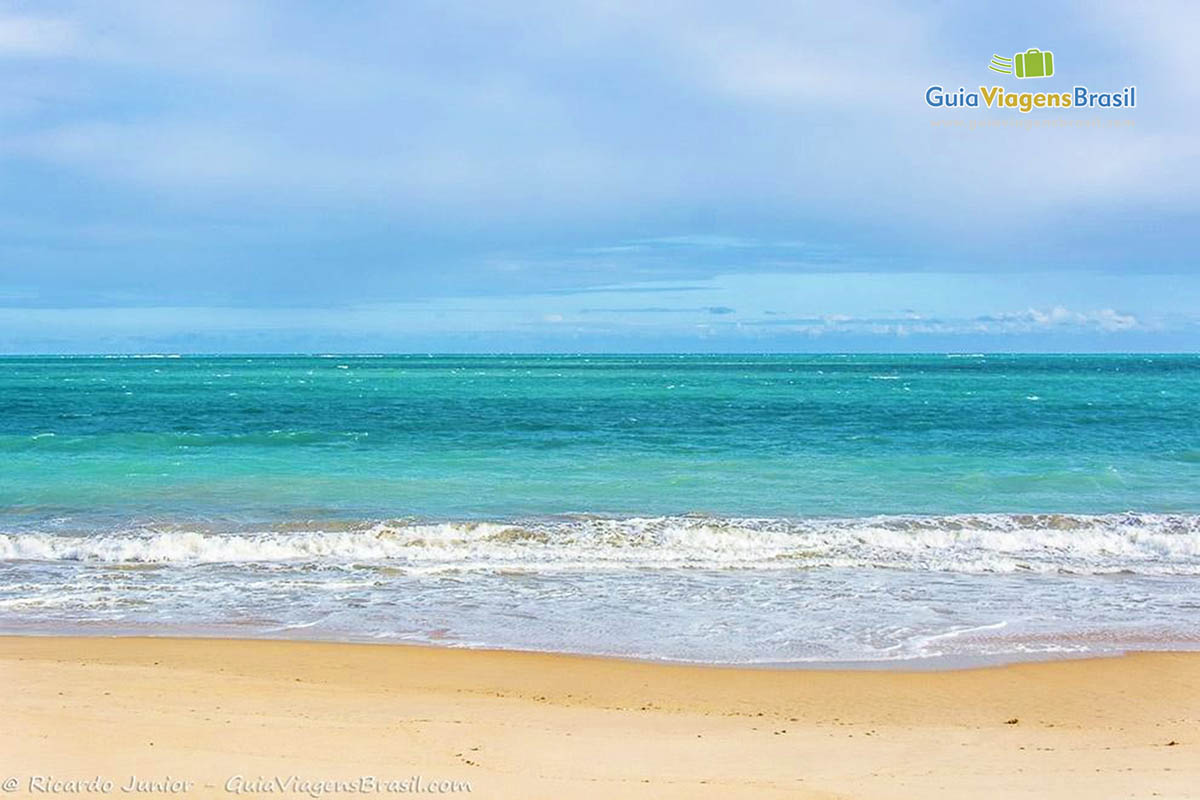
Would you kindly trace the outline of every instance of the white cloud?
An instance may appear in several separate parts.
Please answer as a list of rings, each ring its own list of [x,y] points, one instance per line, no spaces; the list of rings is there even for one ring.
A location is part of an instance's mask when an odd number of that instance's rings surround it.
[[[911,312],[901,312],[895,315],[865,317],[839,313],[824,314],[818,318],[790,318],[769,317],[753,320],[743,320],[739,324],[746,327],[776,333],[783,331],[810,336],[843,336],[850,334],[891,337],[905,337],[917,335],[974,335],[1000,338],[1019,334],[1042,333],[1115,333],[1150,329],[1134,315],[1107,309],[1076,311],[1060,306],[1043,309],[1032,308],[1015,312],[1003,312],[975,317],[954,318],[950,317],[933,318]]]
[[[510,2],[383,3],[352,10],[338,4],[144,0],[99,5],[63,0],[57,16],[0,16],[0,163],[6,187],[0,215],[19,218],[0,238],[0,281],[37,288],[40,303],[262,304],[439,298],[467,287],[480,295],[594,292],[574,308],[563,298],[524,305],[520,325],[574,329],[583,306],[738,310],[590,318],[612,328],[657,332],[699,323],[710,333],[735,330],[895,336],[964,332],[988,335],[1144,332],[1200,295],[1130,281],[1100,290],[1104,276],[1078,281],[1069,272],[1194,272],[1199,151],[1196,103],[1169,103],[1166,90],[1187,82],[1192,10],[1070,4],[1045,23],[1049,34],[1090,38],[1062,61],[1078,74],[1123,80],[1129,62],[1145,87],[1134,127],[1120,130],[933,130],[922,98],[929,81],[973,81],[983,69],[976,45],[994,31],[978,21],[1006,10],[797,3],[781,0],[711,1],[568,0],[527,5],[516,15]],[[737,291],[693,290],[710,278],[733,273],[816,276],[812,282],[750,281]],[[511,326],[504,312],[475,305],[478,315],[448,315],[439,331]],[[978,283],[979,275],[1055,272],[1064,278],[1049,289]],[[628,286],[653,281],[688,289],[630,305]],[[351,314],[364,328],[397,324]]]
[[[72,51],[78,42],[77,29],[73,22],[61,19],[29,16],[0,15],[0,57],[42,57],[63,55]]]
[[[287,12],[258,4],[131,2],[116,9],[78,4],[71,19],[0,19],[0,51],[31,55],[72,50],[93,90],[84,102],[60,103],[11,153],[191,197],[205,191],[283,194],[282,200],[362,203],[394,209],[435,200],[473,212],[508,217],[542,213],[589,222],[596,213],[628,217],[681,205],[754,207],[777,217],[828,219],[850,214],[880,228],[966,229],[977,225],[985,205],[989,223],[981,234],[1053,224],[1081,208],[1194,198],[1195,160],[1194,114],[1189,110],[1130,131],[982,131],[961,134],[930,129],[921,93],[929,76],[972,75],[973,63],[958,63],[943,45],[946,21],[936,8],[910,13],[888,6],[817,8],[789,3],[598,3],[581,1],[530,9],[517,25],[503,4],[448,4],[437,12],[376,9],[377,18],[324,11]],[[421,20],[425,39],[413,35],[413,15]],[[498,202],[480,203],[483,193],[494,193]]]
[[[1084,312],[1071,310],[1060,305],[1045,309],[1032,308],[1019,312],[1007,312],[976,318],[987,330],[1024,332],[1037,329],[1056,328],[1090,328],[1110,332],[1132,330],[1143,326],[1136,316],[1119,312],[1109,308]]]
[[[638,26],[649,32],[666,58],[676,60],[685,79],[713,92],[751,103],[766,103],[794,113],[810,110],[811,106],[840,111],[869,102],[875,106],[912,106],[906,95],[912,87],[912,76],[928,69],[929,54],[937,52],[936,15],[909,13],[894,5],[868,2],[832,13],[801,3],[752,2],[740,4],[734,14],[726,4],[638,4],[633,16]],[[681,17],[688,20],[686,25],[676,24]]]

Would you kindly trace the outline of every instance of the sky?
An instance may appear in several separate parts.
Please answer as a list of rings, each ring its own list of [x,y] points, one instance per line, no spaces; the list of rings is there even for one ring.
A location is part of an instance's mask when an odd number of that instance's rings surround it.
[[[1197,3],[867,3],[421,0],[358,3],[146,0],[104,3],[0,0],[0,353],[390,352],[1200,351],[1200,123]],[[951,90],[999,85],[1011,92],[1138,89],[1136,108],[1060,111],[929,107],[924,97],[932,84]],[[989,60],[1031,48],[1054,52],[1055,75],[1031,81],[988,71]]]

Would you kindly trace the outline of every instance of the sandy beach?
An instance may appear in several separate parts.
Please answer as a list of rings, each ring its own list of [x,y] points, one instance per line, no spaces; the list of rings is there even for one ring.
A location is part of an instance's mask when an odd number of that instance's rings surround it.
[[[304,642],[126,638],[0,637],[1,780],[11,796],[86,791],[77,781],[108,780],[115,795],[128,786],[198,797],[339,794],[332,782],[374,781],[389,793],[436,790],[487,798],[738,797],[884,798],[941,797],[1197,797],[1200,774],[1200,655],[1164,653],[935,672],[775,670],[679,666],[543,654]]]

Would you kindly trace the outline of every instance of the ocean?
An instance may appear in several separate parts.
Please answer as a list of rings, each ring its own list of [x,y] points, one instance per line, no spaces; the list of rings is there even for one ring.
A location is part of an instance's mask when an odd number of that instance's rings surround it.
[[[1200,647],[1200,355],[892,355],[0,357],[0,632],[304,637],[594,653],[652,659],[741,664],[914,663],[921,659],[997,659]]]

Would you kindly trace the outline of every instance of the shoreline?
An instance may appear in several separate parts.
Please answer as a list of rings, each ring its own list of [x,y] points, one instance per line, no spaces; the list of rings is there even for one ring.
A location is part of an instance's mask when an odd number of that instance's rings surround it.
[[[267,639],[244,640],[156,637],[0,636],[0,677],[9,691],[0,694],[0,776],[111,779],[118,788],[132,776],[193,781],[188,797],[231,797],[226,780],[287,775],[332,782],[362,776],[471,781],[473,795],[487,797],[781,797],[842,798],[1077,796],[1185,797],[1200,778],[1200,653],[1157,652],[937,671],[738,668],[525,652]]]
[[[94,632],[81,628],[61,632],[0,630],[0,642],[8,639],[149,640],[230,642],[292,642],[302,644],[396,647],[498,654],[535,655],[590,660],[613,661],[651,666],[708,668],[755,671],[936,673],[995,668],[1018,665],[1111,659],[1143,654],[1200,654],[1200,644],[1173,639],[1163,647],[1148,648],[1114,643],[1111,649],[1090,651],[1072,650],[919,656],[884,659],[726,662],[694,660],[600,652],[509,647],[493,645],[455,644],[413,639],[390,639],[374,637],[297,636],[293,630],[284,635],[234,635],[227,631],[182,630],[178,632],[147,633],[136,629],[118,629],[112,632]]]

